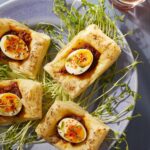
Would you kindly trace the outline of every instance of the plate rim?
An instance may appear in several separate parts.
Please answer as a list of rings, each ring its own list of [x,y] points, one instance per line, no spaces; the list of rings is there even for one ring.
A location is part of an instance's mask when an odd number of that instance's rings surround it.
[[[139,87],[138,74],[138,68],[136,68],[138,67],[134,68],[135,78],[135,92],[138,92],[139,91]],[[26,0],[8,0],[4,2],[3,1],[0,5],[0,8],[2,8],[8,5],[10,5],[19,1],[19,2],[23,1],[22,2]],[[134,56],[129,44],[128,43],[126,37],[124,37],[123,40],[125,44],[126,46],[127,44],[128,50],[129,50],[133,61],[135,60]],[[131,121],[127,120],[126,124],[121,134],[120,133],[120,137],[124,131],[125,131],[128,126],[130,122]],[[134,112],[136,104],[134,101],[134,106],[133,110],[129,112],[130,114],[130,116],[132,116]],[[120,35],[124,35],[123,34],[119,27],[116,25],[118,30],[118,32]],[[117,142],[113,141],[108,148],[108,150],[112,148],[112,146]],[[50,0],[46,0],[48,1]]]

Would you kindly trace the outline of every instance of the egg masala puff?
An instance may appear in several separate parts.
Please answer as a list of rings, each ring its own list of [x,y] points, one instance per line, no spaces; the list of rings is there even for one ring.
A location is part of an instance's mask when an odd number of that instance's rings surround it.
[[[50,38],[48,35],[31,30],[30,28],[23,24],[11,19],[4,18],[0,18],[0,61],[2,61],[9,64],[10,68],[14,71],[19,72],[25,75],[29,78],[35,79],[38,72],[40,68],[49,46],[50,42]]]
[[[18,123],[30,120],[34,120],[41,119],[42,117],[42,97],[43,93],[42,84],[38,82],[30,80],[24,79],[16,79],[14,80],[10,80],[0,81],[0,125],[7,125],[15,123]]]
[[[62,101],[56,100],[50,108],[46,115],[36,128],[36,131],[37,135],[43,138],[50,143],[60,150],[98,150],[103,141],[108,133],[110,128],[106,125],[99,119],[91,115],[77,104],[71,101]]]
[[[45,65],[44,69],[51,75],[51,77],[61,84],[65,91],[69,94],[71,98],[74,98],[78,96],[87,89],[89,85],[90,85],[101,75],[116,61],[119,56],[121,52],[120,48],[115,41],[114,41],[102,32],[98,26],[94,24],[93,24],[91,25],[90,25],[84,30],[80,32],[73,38],[71,42],[66,45],[57,55],[52,62],[49,63]]]

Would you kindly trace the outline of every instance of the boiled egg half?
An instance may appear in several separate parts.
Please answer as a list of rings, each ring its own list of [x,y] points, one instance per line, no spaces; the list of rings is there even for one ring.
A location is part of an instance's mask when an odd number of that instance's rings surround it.
[[[77,120],[72,118],[65,118],[61,120],[58,124],[57,128],[58,130],[58,134],[65,140],[71,143],[79,143],[83,142],[86,138],[87,134],[85,127]]]
[[[29,50],[26,44],[22,39],[15,35],[7,35],[3,36],[0,43],[0,47],[3,53],[8,57],[15,60],[22,60],[26,59],[29,55]]]
[[[66,60],[65,65],[65,67],[68,73],[76,75],[78,75],[82,74],[88,70],[92,64],[93,60],[93,55],[91,51],[87,49],[79,49],[77,50],[76,50],[69,54],[69,55]]]
[[[18,114],[21,110],[22,108],[22,104],[20,99],[17,95],[10,93],[3,93],[5,94],[0,94],[0,115],[3,116],[14,116]]]

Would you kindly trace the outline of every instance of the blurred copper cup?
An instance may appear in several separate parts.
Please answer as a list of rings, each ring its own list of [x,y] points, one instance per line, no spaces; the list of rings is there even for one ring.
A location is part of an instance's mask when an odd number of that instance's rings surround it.
[[[118,8],[119,9],[124,10],[128,10],[134,8],[135,6],[140,4],[146,1],[147,0],[110,0],[112,4]]]

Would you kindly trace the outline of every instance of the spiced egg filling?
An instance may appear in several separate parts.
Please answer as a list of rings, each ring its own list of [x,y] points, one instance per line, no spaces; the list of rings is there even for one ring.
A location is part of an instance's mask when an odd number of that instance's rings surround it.
[[[29,50],[25,42],[19,37],[15,35],[13,35],[9,34],[11,35],[6,35],[2,37],[0,43],[0,47],[3,53],[8,57],[14,60],[23,60],[27,58],[28,58],[29,54]]]
[[[18,114],[21,110],[22,108],[22,104],[20,99],[17,95],[10,93],[2,93],[4,94],[0,94],[0,115],[3,116],[14,116]]]
[[[75,119],[71,118],[65,118],[63,119],[58,123],[57,128],[58,133],[61,137],[62,138],[66,141],[67,141],[71,143],[79,143],[83,142],[86,138],[87,137],[87,133],[85,128],[82,123]]]
[[[68,73],[72,74],[77,75],[83,74],[85,72],[89,69],[93,62],[93,55],[91,51],[87,49],[79,49],[77,50],[76,50],[69,54],[69,55],[66,60],[65,65],[65,67]]]

